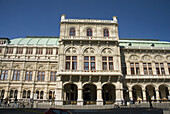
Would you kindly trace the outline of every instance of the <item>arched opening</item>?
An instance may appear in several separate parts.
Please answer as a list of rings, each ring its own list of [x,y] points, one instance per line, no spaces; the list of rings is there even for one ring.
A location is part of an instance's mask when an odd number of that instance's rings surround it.
[[[111,84],[107,84],[103,85],[102,89],[102,93],[103,103],[106,104],[113,104],[114,103],[116,98],[115,93],[115,86]]]
[[[26,98],[26,90],[23,90],[23,98]]]
[[[132,87],[133,100],[136,101],[137,101],[138,98],[143,99],[142,90],[142,88],[140,86],[136,85]]]
[[[149,86],[146,86],[146,99],[148,103],[149,99],[150,98],[153,100],[157,99],[156,98],[156,94],[155,87],[151,85],[147,85]]]
[[[159,91],[160,99],[168,99],[169,93],[168,87],[164,85],[160,85],[159,87]]]
[[[87,84],[83,86],[83,96],[84,104],[95,104],[96,103],[97,95],[96,86],[92,84]]]
[[[49,99],[52,99],[52,91],[49,91]]]
[[[1,98],[3,99],[4,98],[5,90],[2,90],[1,93]]]
[[[36,91],[37,97],[38,100],[39,98],[39,91]]]
[[[17,97],[18,91],[19,90],[15,90],[14,94],[14,98]]]
[[[40,99],[43,99],[44,92],[42,90],[40,93]]]
[[[129,92],[128,87],[124,86],[123,91],[123,95],[124,101],[128,102],[129,100]]]
[[[74,84],[67,84],[65,85],[64,86],[64,104],[76,104],[77,102],[77,86]]]
[[[10,94],[9,98],[13,98],[13,90],[10,90]]]
[[[30,98],[31,91],[29,89],[27,92],[27,98]]]

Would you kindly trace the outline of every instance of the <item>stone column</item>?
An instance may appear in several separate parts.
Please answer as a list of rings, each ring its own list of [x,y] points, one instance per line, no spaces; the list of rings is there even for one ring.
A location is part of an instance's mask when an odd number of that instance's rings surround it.
[[[129,98],[131,98],[132,100],[133,97],[132,93],[132,89],[129,89]]]
[[[131,75],[130,62],[126,62],[127,64],[126,63],[127,71],[126,70],[127,74],[127,75]]]
[[[158,101],[160,97],[159,94],[159,89],[157,88],[155,90],[156,94],[156,98]]]
[[[48,98],[47,93],[48,95],[48,85],[46,85],[45,88],[44,93],[43,100],[47,100]]]
[[[56,80],[56,84],[55,95],[55,104],[58,105],[63,105],[63,82],[61,80],[61,76],[58,76]]]
[[[21,83],[18,89],[18,92],[17,99],[22,99],[21,95],[22,91],[22,85]]]
[[[102,92],[102,87],[101,82],[98,82],[97,85],[97,105],[103,105]]]
[[[82,82],[79,82],[78,85],[78,94],[77,105],[83,105],[83,91],[81,90],[83,90],[82,86]]]
[[[116,102],[120,102],[121,100],[122,98],[123,100],[123,93],[122,82],[121,84],[119,79],[116,85]]]
[[[142,89],[143,97],[143,102],[147,101],[146,100],[146,94],[145,89]]]
[[[141,76],[142,75],[144,75],[143,67],[143,63],[141,62],[139,62],[139,67]]]

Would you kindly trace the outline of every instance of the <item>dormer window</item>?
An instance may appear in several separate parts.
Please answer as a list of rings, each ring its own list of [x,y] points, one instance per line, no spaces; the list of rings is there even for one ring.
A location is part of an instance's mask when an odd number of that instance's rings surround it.
[[[109,37],[109,30],[108,29],[104,29],[103,33],[104,35],[104,37]]]
[[[92,30],[93,29],[89,28],[87,30],[87,36],[92,36]]]
[[[75,28],[71,28],[70,31],[70,36],[75,36]]]

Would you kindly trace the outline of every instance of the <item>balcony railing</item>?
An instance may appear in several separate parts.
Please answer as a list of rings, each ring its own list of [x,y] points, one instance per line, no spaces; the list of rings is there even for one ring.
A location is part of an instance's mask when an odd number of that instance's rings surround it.
[[[70,40],[76,39],[74,40],[81,40],[79,39],[84,40],[107,40],[114,41],[112,40],[117,41],[117,38],[115,37],[101,37],[87,36],[63,36],[62,39],[69,39],[67,40],[71,39]]]

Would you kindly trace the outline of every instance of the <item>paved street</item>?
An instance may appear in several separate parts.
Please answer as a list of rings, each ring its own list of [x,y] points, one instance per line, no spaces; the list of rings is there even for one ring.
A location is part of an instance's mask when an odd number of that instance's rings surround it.
[[[88,114],[86,113],[91,114],[114,114],[112,113],[117,114],[128,114],[126,113],[133,114],[163,114],[163,110],[154,108],[153,109],[145,108],[119,108],[115,109],[102,109],[104,110],[96,109],[69,109],[71,110],[67,109],[74,114]],[[0,109],[0,114],[42,114],[44,113],[46,109],[27,109],[29,108],[21,109],[7,108],[5,109]]]

